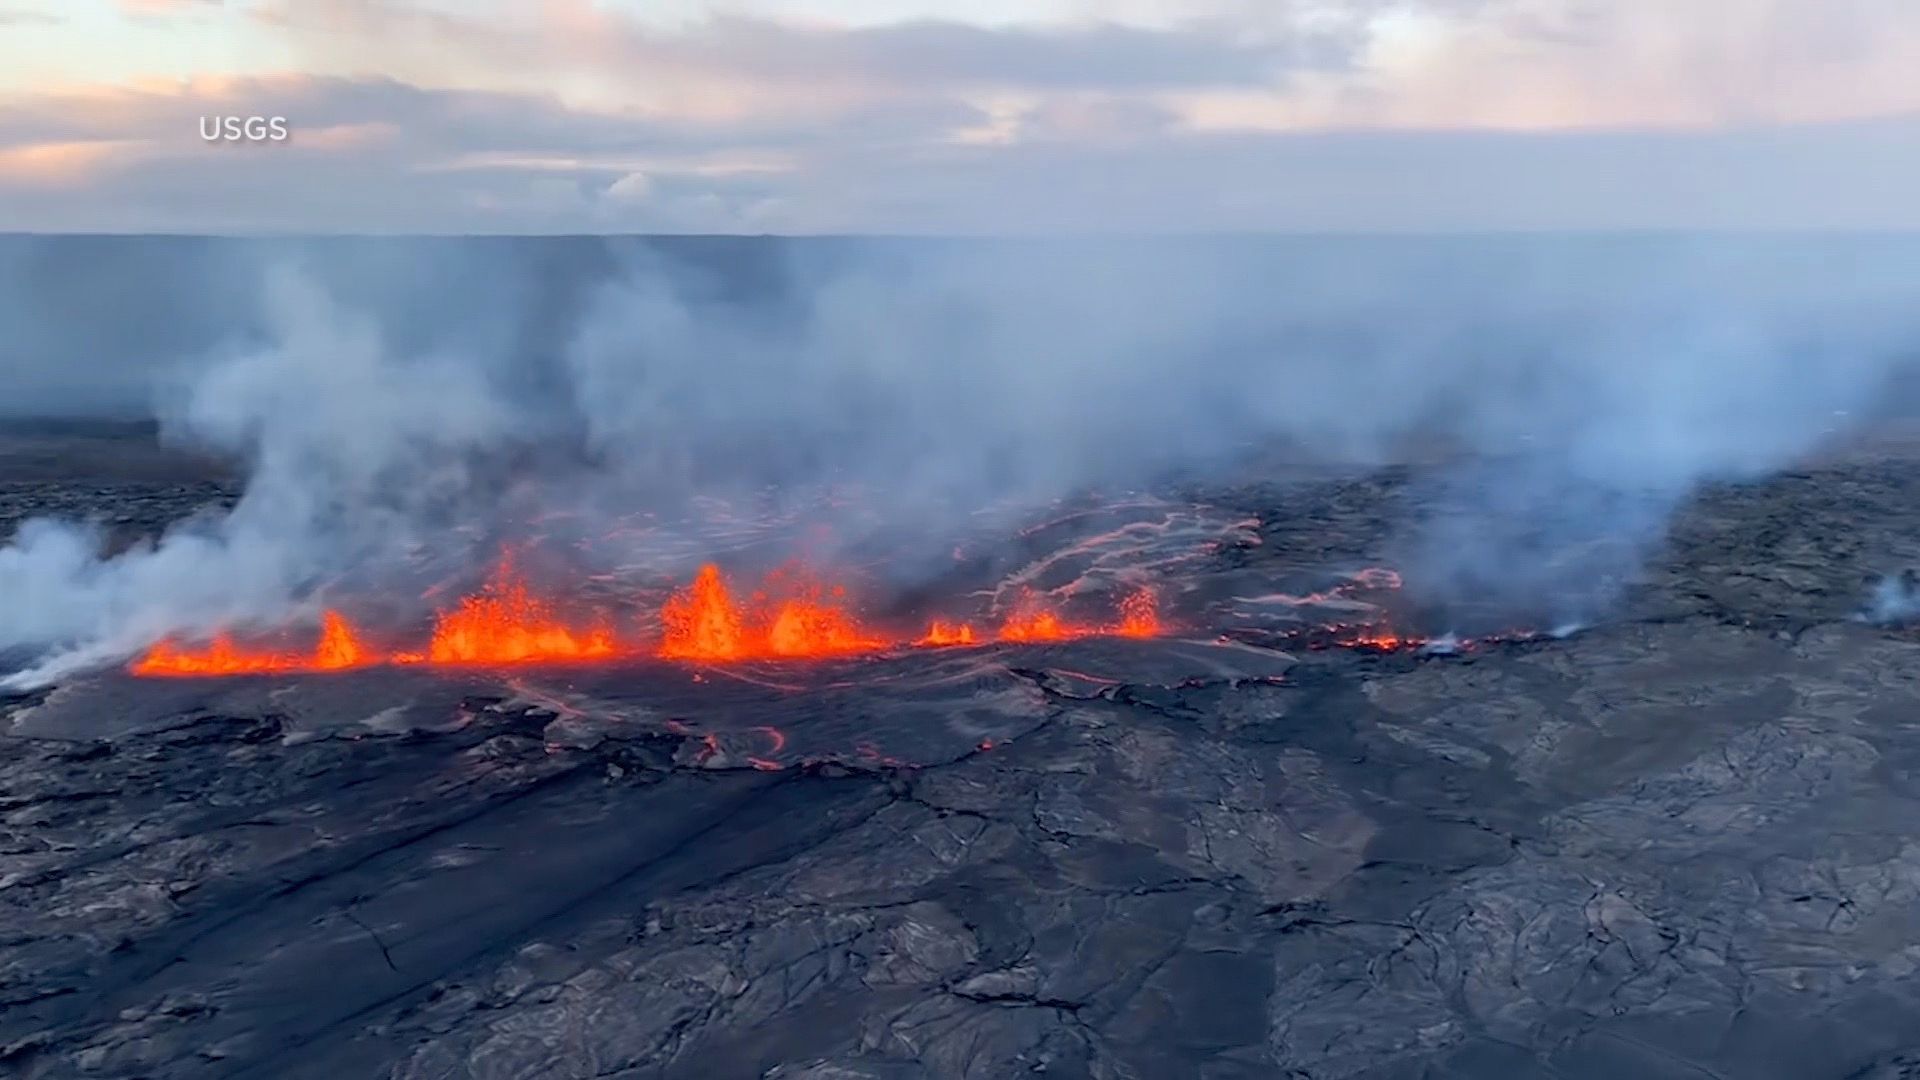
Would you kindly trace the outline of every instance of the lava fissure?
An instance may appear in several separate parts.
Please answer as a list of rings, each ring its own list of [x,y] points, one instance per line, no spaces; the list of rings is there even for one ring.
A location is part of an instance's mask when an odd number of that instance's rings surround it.
[[[702,565],[691,582],[671,595],[660,608],[658,637],[622,637],[605,613],[583,622],[570,619],[561,606],[536,591],[518,571],[511,555],[501,557],[481,587],[435,615],[426,647],[415,650],[377,649],[339,610],[324,611],[318,643],[308,653],[243,647],[228,633],[217,634],[204,647],[188,648],[171,639],[162,640],[128,667],[134,675],[194,677],[339,671],[380,665],[491,666],[592,661],[649,656],[670,660],[703,662],[844,657],[908,648],[953,648],[999,643],[1057,642],[1097,636],[1154,637],[1164,632],[1156,595],[1143,587],[1123,597],[1111,625],[1070,621],[1039,594],[1028,591],[994,630],[982,629],[971,623],[935,618],[923,634],[909,638],[881,633],[859,621],[844,586],[821,583],[796,565],[772,572],[751,595],[739,599],[716,564]]]

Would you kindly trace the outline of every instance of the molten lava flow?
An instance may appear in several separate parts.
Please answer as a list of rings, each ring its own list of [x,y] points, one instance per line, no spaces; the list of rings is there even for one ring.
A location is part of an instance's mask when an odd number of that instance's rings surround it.
[[[885,637],[865,627],[851,611],[845,587],[822,584],[795,567],[771,573],[746,602],[738,601],[717,565],[702,565],[692,582],[671,596],[661,609],[662,636],[656,652],[663,658],[705,661],[846,656],[902,647],[970,646],[987,642],[1044,643],[1107,635],[1143,638],[1164,633],[1154,592],[1144,588],[1122,599],[1114,623],[1094,625],[1068,621],[1043,595],[1027,590],[997,631],[983,633],[970,623],[934,620],[923,637],[910,640]],[[437,615],[426,647],[390,651],[369,647],[343,614],[323,612],[320,637],[311,654],[245,648],[224,632],[200,649],[183,648],[171,640],[162,641],[130,666],[133,674],[194,676],[339,671],[373,665],[490,665],[601,659],[638,654],[605,623],[584,626],[565,617],[553,602],[537,594],[516,571],[511,556],[503,556],[481,588]]]
[[[212,676],[294,670],[300,666],[300,657],[241,649],[228,634],[215,635],[206,648],[199,650],[184,649],[169,641],[160,641],[130,667],[134,674],[145,676]]]
[[[976,632],[972,624],[960,623],[951,623],[940,620],[934,620],[925,635],[914,644],[926,647],[944,647],[972,645],[976,643]]]
[[[794,568],[773,573],[745,610],[734,598],[718,568],[710,564],[701,567],[692,583],[669,599],[662,611],[663,640],[659,655],[670,659],[729,660],[760,656],[809,657],[847,654],[882,649],[889,643],[862,628],[846,607],[845,587],[819,585]]]
[[[503,557],[479,592],[463,598],[455,609],[442,613],[436,621],[425,659],[433,664],[491,664],[605,658],[618,652],[611,629],[601,626],[582,629],[567,625],[549,602],[535,595],[515,571],[510,557]]]
[[[213,676],[291,672],[342,670],[379,662],[379,658],[361,644],[351,624],[340,614],[330,610],[323,613],[322,637],[312,654],[287,653],[241,648],[228,633],[217,634],[203,650],[184,649],[171,641],[162,640],[129,667],[133,674],[143,676]]]
[[[739,658],[746,652],[742,613],[734,601],[717,566],[708,563],[700,568],[693,582],[668,600],[662,611],[663,639],[660,654],[668,658],[723,660]]]

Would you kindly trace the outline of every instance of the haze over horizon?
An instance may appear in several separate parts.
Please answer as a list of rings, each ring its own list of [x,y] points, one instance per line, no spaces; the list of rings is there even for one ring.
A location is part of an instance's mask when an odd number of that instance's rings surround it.
[[[820,233],[1611,230],[1899,230],[1920,227],[1920,6],[1900,0],[1616,0],[1128,0],[980,0],[551,0],[524,4],[411,0],[0,0],[0,230],[41,232]],[[293,134],[286,143],[211,145],[199,136],[200,117],[284,115]]]

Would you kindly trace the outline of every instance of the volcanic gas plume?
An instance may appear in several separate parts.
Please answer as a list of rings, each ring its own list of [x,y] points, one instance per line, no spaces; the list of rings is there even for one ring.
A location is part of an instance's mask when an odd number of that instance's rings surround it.
[[[241,645],[230,632],[222,632],[198,649],[163,640],[128,667],[139,676],[206,677],[268,673],[327,672],[378,665],[489,666],[612,660],[648,656],[677,661],[718,662],[770,659],[797,660],[876,653],[897,649],[963,647],[992,643],[1056,642],[1096,636],[1155,637],[1163,632],[1156,593],[1139,587],[1119,598],[1112,623],[1077,622],[1063,615],[1046,595],[1028,589],[997,627],[983,632],[970,622],[936,618],[921,634],[890,633],[867,624],[855,613],[847,586],[828,582],[795,564],[767,573],[756,589],[740,597],[716,564],[706,564],[658,608],[658,634],[624,633],[604,610],[571,616],[572,604],[535,589],[509,553],[500,557],[481,586],[435,616],[425,647],[380,649],[339,610],[325,610],[317,644],[307,652]]]
[[[270,643],[326,605],[384,635],[388,623],[352,602],[355,588],[397,595],[478,565],[495,543],[539,540],[547,522],[588,533],[635,513],[656,519],[617,563],[655,581],[703,559],[765,566],[774,520],[800,516],[830,529],[832,549],[802,548],[821,566],[864,566],[878,547],[904,592],[944,573],[940,556],[993,506],[1030,514],[1090,491],[1137,490],[1161,477],[1239,484],[1255,453],[1315,470],[1377,470],[1417,453],[1424,465],[1378,507],[1381,536],[1351,554],[1404,568],[1430,629],[1599,618],[1701,483],[1762,477],[1879,415],[1920,366],[1909,248],[1698,245],[1692,240],[1387,245],[1099,243],[677,245],[573,238],[494,250],[412,238],[345,250],[220,245],[204,264],[165,254],[90,255],[90,275],[47,275],[50,313],[85,309],[61,290],[116,273],[193,286],[158,320],[120,328],[154,346],[152,400],[169,441],[231,461],[246,479],[228,511],[187,516],[133,542],[77,519],[33,518],[0,543],[0,655],[22,658],[3,685],[30,689],[124,658],[168,636],[143,667],[320,668],[338,659]],[[718,579],[646,622],[578,607],[593,589],[481,593],[372,654],[385,662],[502,663],[654,652],[689,660],[854,653],[901,643],[960,645],[1151,628],[1157,618],[1129,611],[1083,626],[1046,568],[1050,603],[961,610],[963,595],[914,628],[864,626],[846,596],[776,581],[720,591]],[[756,508],[739,534],[676,524],[707,498]],[[26,335],[72,339],[50,375],[99,350],[75,327],[26,319]],[[1309,499],[1290,510],[1318,530],[1376,510]],[[1307,552],[1348,548],[1290,528],[1271,539]],[[1118,578],[1185,587],[1187,562]],[[868,496],[856,506],[821,497],[845,489]],[[1024,552],[1036,536],[994,538]]]

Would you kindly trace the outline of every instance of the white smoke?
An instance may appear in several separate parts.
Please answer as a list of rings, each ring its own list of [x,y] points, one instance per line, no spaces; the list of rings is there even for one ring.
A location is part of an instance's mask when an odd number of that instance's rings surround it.
[[[1868,610],[1861,615],[1861,620],[1878,625],[1895,625],[1912,622],[1920,618],[1920,576],[1909,570],[1900,574],[1886,576],[1875,584]]]
[[[273,273],[265,292],[273,345],[238,352],[212,364],[195,381],[168,428],[177,437],[244,458],[250,466],[246,491],[229,514],[183,522],[155,542],[108,555],[98,528],[46,520],[29,521],[0,553],[0,649],[30,646],[53,651],[14,683],[30,685],[125,656],[166,635],[203,636],[222,629],[279,625],[304,613],[318,590],[362,566],[404,562],[437,500],[466,497],[465,450],[495,441],[505,424],[500,404],[457,362],[424,358],[406,362],[389,357],[372,325],[339,308],[292,270]]]
[[[877,527],[940,560],[970,510],[1011,500],[1042,501],[1091,485],[1140,483],[1162,467],[1202,468],[1264,440],[1284,439],[1354,461],[1380,461],[1408,437],[1439,438],[1474,455],[1417,491],[1424,512],[1398,544],[1409,592],[1440,606],[1470,601],[1564,622],[1591,620],[1701,481],[1763,476],[1862,419],[1920,353],[1920,250],[1892,245],[1821,248],[1749,241],[1323,241],[863,244],[847,241],[714,249],[743,264],[623,241],[390,241],[391,247],[296,251],[302,271],[271,274],[262,317],[247,311],[168,417],[171,435],[246,458],[252,471],[232,513],[179,525],[155,544],[108,556],[85,524],[30,522],[0,553],[0,647],[41,652],[28,683],[128,655],[163,635],[278,626],[311,614],[323,591],[433,555],[456,563],[517,518],[557,509],[587,520],[676,506],[695,494],[765,494],[804,504],[835,484],[866,490],[882,521],[843,524],[844,544]]]

